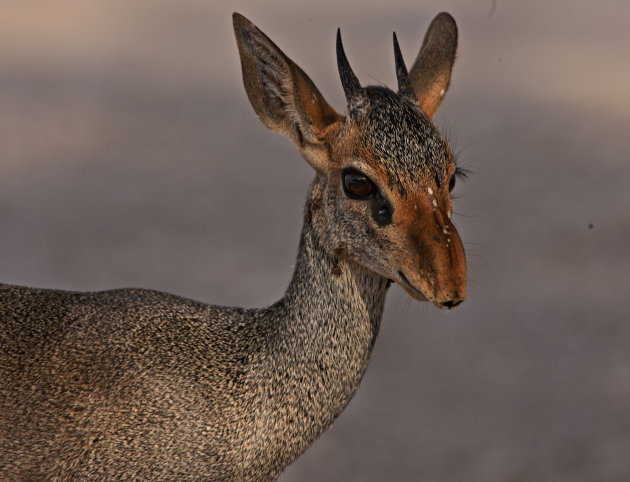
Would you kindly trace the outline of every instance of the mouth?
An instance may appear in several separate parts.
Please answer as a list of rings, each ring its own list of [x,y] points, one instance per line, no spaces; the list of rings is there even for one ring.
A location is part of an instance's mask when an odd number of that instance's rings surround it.
[[[401,284],[412,297],[420,301],[429,301],[426,295],[421,291],[411,284],[411,283],[402,271],[398,271],[399,278],[402,282]]]
[[[411,283],[402,271],[398,271],[399,278],[401,282],[401,286],[414,298],[420,301],[430,301],[437,307],[444,310],[450,310],[460,305],[463,301],[463,299],[450,300],[441,302],[434,299],[431,299]]]

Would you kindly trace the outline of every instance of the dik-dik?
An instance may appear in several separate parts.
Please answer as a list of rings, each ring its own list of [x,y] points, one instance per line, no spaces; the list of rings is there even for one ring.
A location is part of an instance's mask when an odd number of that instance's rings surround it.
[[[333,109],[301,68],[289,59],[265,34],[238,13],[233,18],[245,88],[254,109],[266,127],[288,136],[316,173],[307,195],[302,232],[294,274],[282,299],[267,308],[251,309],[217,306],[145,289],[122,289],[91,294],[0,285],[0,479],[273,480],[333,422],[354,395],[366,368],[379,328],[388,286],[398,282],[412,297],[444,309],[454,308],[465,299],[466,263],[462,243],[453,222],[450,195],[458,172],[451,150],[431,121],[448,87],[456,51],[457,27],[450,14],[441,13],[433,20],[412,68],[408,72],[394,36],[394,54],[399,91],[380,86],[363,87],[351,69],[337,33],[337,63],[349,111],[344,117]]]

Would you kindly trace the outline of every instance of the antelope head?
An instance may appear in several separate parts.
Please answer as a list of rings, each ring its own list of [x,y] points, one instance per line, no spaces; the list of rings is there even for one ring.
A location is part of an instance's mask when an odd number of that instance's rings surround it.
[[[332,108],[302,69],[292,61],[261,31],[241,15],[234,13],[234,25],[247,95],[262,122],[273,130],[288,136],[317,173],[310,195],[308,219],[330,250],[400,284],[415,299],[432,302],[440,308],[449,309],[459,305],[466,297],[466,260],[462,242],[452,220],[452,205],[450,195],[459,171],[449,146],[433,124],[432,119],[448,88],[457,47],[457,28],[452,16],[441,12],[431,23],[417,57],[409,71],[406,67],[394,33],[394,54],[398,85],[397,92],[381,86],[362,86],[350,66],[338,30],[336,43],[338,68],[347,103],[348,114],[342,116]]]

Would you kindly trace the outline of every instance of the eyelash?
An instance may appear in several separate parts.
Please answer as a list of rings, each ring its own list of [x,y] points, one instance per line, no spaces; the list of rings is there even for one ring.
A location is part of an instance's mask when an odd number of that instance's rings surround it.
[[[467,179],[471,171],[460,167],[456,167],[454,174],[454,176],[458,179],[464,180]]]

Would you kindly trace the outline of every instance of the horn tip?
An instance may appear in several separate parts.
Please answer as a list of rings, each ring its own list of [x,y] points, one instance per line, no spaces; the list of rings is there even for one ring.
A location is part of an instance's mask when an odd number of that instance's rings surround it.
[[[393,41],[395,53],[396,56],[400,56],[401,54],[399,43],[397,37],[396,32],[393,32]]]
[[[340,28],[337,29],[337,40],[336,44],[337,56],[337,63],[343,89],[349,104],[354,103],[357,97],[360,95],[361,87],[358,79],[351,68],[345,53],[341,39]]]

